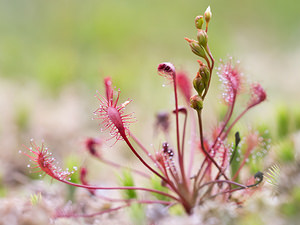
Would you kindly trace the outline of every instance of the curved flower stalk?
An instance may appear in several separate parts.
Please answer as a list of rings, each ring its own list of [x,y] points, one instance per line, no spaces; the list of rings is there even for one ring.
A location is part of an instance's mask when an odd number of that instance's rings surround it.
[[[197,40],[185,38],[194,54],[198,57],[199,68],[192,82],[189,82],[188,76],[183,73],[176,73],[176,68],[172,63],[166,62],[159,64],[157,70],[158,74],[173,84],[174,100],[174,108],[169,113],[159,114],[157,118],[156,127],[163,131],[167,140],[161,141],[162,147],[154,153],[150,152],[136,136],[130,132],[129,126],[135,121],[132,113],[126,113],[125,108],[132,100],[127,100],[123,103],[119,104],[120,90],[114,91],[110,77],[104,78],[105,96],[98,94],[96,96],[100,107],[94,112],[95,119],[99,120],[103,130],[107,130],[115,141],[123,141],[144,167],[145,171],[132,168],[131,171],[144,177],[152,182],[151,173],[160,183],[155,183],[154,188],[135,187],[131,179],[130,186],[112,187],[92,186],[86,178],[87,168],[81,168],[81,180],[82,184],[72,183],[69,179],[72,172],[61,170],[53,164],[54,160],[44,145],[40,147],[31,141],[32,148],[27,148],[33,155],[25,153],[40,170],[54,179],[75,187],[84,188],[97,197],[95,190],[125,190],[145,191],[156,195],[156,199],[140,200],[134,194],[134,199],[111,199],[102,195],[102,199],[113,202],[121,202],[125,204],[106,211],[110,212],[129,206],[133,201],[142,204],[158,203],[166,205],[181,204],[187,214],[193,213],[193,208],[208,199],[215,198],[221,195],[223,200],[228,201],[234,192],[255,187],[263,181],[263,173],[257,172],[254,176],[254,183],[244,184],[237,182],[239,175],[256,145],[260,137],[249,135],[246,142],[247,147],[241,163],[237,164],[236,155],[240,154],[239,147],[241,140],[239,132],[235,132],[235,144],[227,143],[228,138],[234,126],[246,112],[266,99],[266,94],[264,90],[258,83],[251,86],[250,98],[246,107],[237,117],[233,118],[236,101],[241,91],[242,85],[242,75],[237,66],[232,64],[231,60],[223,65],[220,71],[219,76],[224,88],[223,98],[228,108],[224,118],[210,135],[204,130],[203,119],[203,113],[206,106],[205,101],[213,76],[215,60],[209,47],[208,29],[212,14],[209,6],[203,16],[196,16],[195,23],[197,34]],[[123,168],[125,167],[113,161],[105,159],[97,149],[103,141],[91,138],[85,142],[86,148],[93,157],[106,164],[115,168]],[[191,136],[188,140],[191,144],[190,150],[185,149],[187,132],[186,131],[189,117],[192,125]],[[178,88],[181,91],[187,107],[179,106]],[[194,157],[199,144],[204,158]],[[175,128],[173,132],[170,123],[171,114],[175,115]],[[82,216],[93,216],[103,214],[104,211],[87,215],[73,215],[73,217]],[[198,124],[199,134],[195,129]],[[186,163],[186,158],[189,158],[189,164]],[[194,87],[195,95],[191,92]],[[237,167],[234,171],[233,164]],[[202,28],[205,22],[205,29]],[[175,141],[171,139],[175,136]]]

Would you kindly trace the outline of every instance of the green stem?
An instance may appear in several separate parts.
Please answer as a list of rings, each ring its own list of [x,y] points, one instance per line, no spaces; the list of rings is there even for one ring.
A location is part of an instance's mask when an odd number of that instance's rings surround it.
[[[200,140],[202,149],[206,156],[206,157],[210,159],[213,164],[217,167],[220,172],[224,177],[227,180],[229,180],[227,176],[224,173],[220,167],[214,159],[206,150],[204,146],[203,139],[203,130],[202,126],[201,111],[203,110],[198,110],[200,111],[197,111],[199,126],[200,132]]]

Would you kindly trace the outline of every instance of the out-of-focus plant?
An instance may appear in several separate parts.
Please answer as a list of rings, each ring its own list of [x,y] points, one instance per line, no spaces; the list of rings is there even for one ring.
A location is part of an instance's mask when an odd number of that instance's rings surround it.
[[[286,107],[284,106],[279,106],[277,110],[277,130],[278,138],[282,138],[281,139],[287,136],[289,132],[290,126],[290,114]]]
[[[263,179],[263,172],[256,171],[250,182],[240,183],[240,175],[250,157],[261,144],[262,140],[259,133],[251,131],[242,139],[239,132],[235,131],[234,144],[229,143],[230,137],[237,122],[251,109],[266,99],[266,93],[259,83],[250,84],[250,97],[243,110],[234,116],[238,96],[247,88],[239,68],[231,60],[222,63],[218,73],[224,89],[222,97],[226,106],[226,111],[222,120],[211,132],[204,132],[203,121],[203,115],[206,97],[210,86],[215,64],[214,58],[208,44],[208,29],[212,14],[209,6],[203,16],[197,16],[195,22],[197,33],[197,40],[185,38],[194,54],[200,58],[198,61],[199,69],[191,83],[185,73],[178,73],[173,64],[166,62],[158,65],[158,74],[166,78],[169,85],[173,87],[174,95],[174,108],[171,112],[175,117],[175,129],[171,131],[170,120],[171,115],[165,114],[159,114],[156,126],[162,129],[166,137],[166,141],[162,145],[161,149],[157,149],[155,153],[151,153],[139,139],[130,131],[129,126],[136,120],[131,113],[125,113],[125,108],[131,101],[131,99],[119,104],[120,90],[115,91],[112,84],[112,80],[108,77],[104,79],[105,95],[96,94],[100,107],[94,112],[95,118],[101,121],[102,130],[108,130],[111,136],[110,140],[123,141],[144,167],[144,171],[133,167],[130,172],[125,172],[120,180],[122,186],[112,187],[96,186],[90,185],[86,178],[87,168],[80,169],[80,179],[82,184],[70,181],[73,171],[63,170],[54,164],[55,160],[52,155],[44,145],[39,146],[31,140],[31,147],[27,148],[32,154],[25,153],[31,160],[36,168],[55,179],[68,185],[88,189],[92,195],[101,197],[109,202],[121,202],[119,206],[96,213],[81,216],[93,216],[117,210],[135,204],[162,204],[170,207],[176,204],[181,205],[187,214],[192,214],[194,208],[209,199],[219,198],[225,201],[229,201],[234,192],[255,188]],[[124,171],[128,168],[104,157],[98,148],[103,142],[90,137],[86,142],[86,147],[90,154],[101,162]],[[123,190],[126,194],[123,199],[114,199],[99,195],[95,190]],[[138,175],[150,180],[152,188],[135,186],[132,174]],[[190,139],[191,149],[186,146],[187,122],[191,123]],[[152,194],[147,200],[138,196],[138,191],[144,191]],[[185,100],[186,106],[179,106],[179,90]],[[201,160],[195,155],[199,149],[203,156]],[[175,135],[175,143],[172,142],[172,131]],[[192,85],[197,94],[192,94]],[[197,133],[196,124],[198,125],[199,133]]]

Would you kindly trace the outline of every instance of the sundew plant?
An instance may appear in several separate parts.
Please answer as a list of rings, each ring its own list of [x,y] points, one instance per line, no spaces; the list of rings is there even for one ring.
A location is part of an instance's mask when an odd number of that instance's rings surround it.
[[[202,204],[207,200],[235,201],[238,205],[242,202],[232,197],[235,193],[254,191],[263,179],[263,172],[252,170],[248,181],[241,182],[240,175],[248,161],[253,159],[252,155],[255,149],[262,146],[263,138],[256,132],[250,131],[242,138],[234,128],[237,123],[248,111],[262,102],[266,99],[266,93],[259,83],[255,83],[247,85],[239,68],[231,59],[227,62],[222,61],[217,73],[222,84],[223,91],[222,96],[226,109],[223,119],[216,124],[213,130],[204,131],[203,120],[206,97],[210,87],[212,79],[218,79],[214,75],[215,61],[209,43],[208,29],[212,14],[209,6],[203,16],[196,16],[195,23],[197,34],[197,40],[185,38],[193,52],[198,58],[199,69],[191,83],[185,73],[177,72],[173,64],[166,62],[159,64],[157,70],[159,75],[167,79],[168,87],[173,89],[174,95],[174,108],[170,109],[170,113],[161,113],[157,115],[156,127],[163,131],[165,138],[160,149],[156,149],[155,152],[150,151],[137,136],[130,131],[130,126],[137,121],[131,113],[126,111],[126,107],[131,101],[120,102],[119,98],[121,94],[120,90],[115,90],[110,77],[104,79],[105,92],[96,95],[99,106],[94,113],[94,119],[100,123],[101,129],[109,131],[110,135],[110,142],[122,141],[145,169],[127,168],[115,162],[105,158],[99,151],[102,141],[97,138],[90,138],[86,140],[86,148],[90,154],[101,162],[124,171],[120,180],[121,186],[112,187],[91,185],[87,178],[87,168],[80,168],[80,183],[74,183],[71,179],[72,171],[64,170],[56,166],[55,159],[44,145],[39,146],[31,139],[31,145],[24,154],[28,156],[32,163],[32,167],[58,181],[75,187],[87,189],[93,196],[105,199],[110,202],[116,202],[116,206],[102,211],[89,214],[73,214],[72,217],[83,216],[94,216],[128,207],[134,203],[141,204],[161,204],[169,207],[180,204],[187,214],[192,214],[195,207]],[[99,195],[96,190],[121,190],[124,198],[116,199]],[[241,112],[236,112],[236,105],[239,95],[246,92],[248,90],[248,100]],[[141,176],[150,181],[145,187],[135,186],[134,175]],[[186,106],[179,106],[178,102],[180,95],[184,100]],[[138,192],[149,192],[143,199],[139,198]],[[170,116],[174,116],[175,126],[170,126]],[[192,128],[187,133],[187,127]]]

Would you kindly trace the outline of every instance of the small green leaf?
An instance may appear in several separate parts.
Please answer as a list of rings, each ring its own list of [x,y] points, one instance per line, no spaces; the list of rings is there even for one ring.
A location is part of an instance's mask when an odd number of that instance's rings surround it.
[[[153,189],[164,192],[168,193],[168,188],[163,186],[162,187],[161,180],[161,179],[156,176],[153,176],[151,179],[151,185]],[[159,200],[165,201],[169,201],[170,200],[168,196],[167,198],[166,196],[155,193],[150,193],[153,195]]]
[[[131,171],[128,169],[124,169],[122,172],[122,176],[118,176],[119,181],[121,186],[131,187],[135,186],[133,177]],[[122,190],[123,197],[126,199],[137,199],[137,192],[134,190]]]

